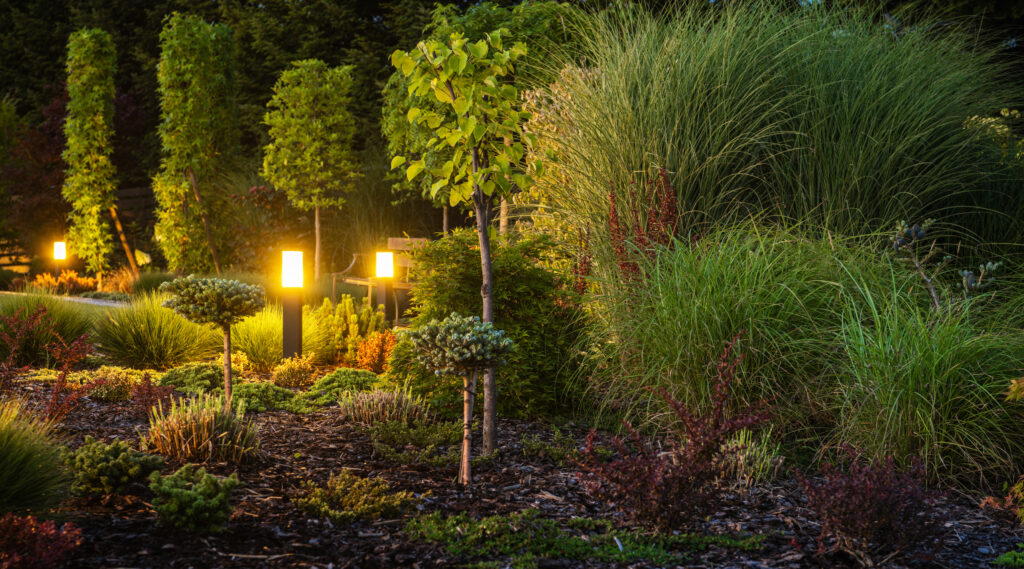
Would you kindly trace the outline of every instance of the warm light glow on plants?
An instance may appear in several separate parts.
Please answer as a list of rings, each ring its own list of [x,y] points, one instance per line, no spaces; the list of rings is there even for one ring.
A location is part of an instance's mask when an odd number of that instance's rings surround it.
[[[287,288],[301,288],[303,285],[303,253],[300,251],[282,251],[282,287]]]
[[[66,243],[63,241],[54,241],[53,256],[55,260],[66,260]]]
[[[394,276],[394,271],[393,252],[376,252],[376,276],[379,278],[390,278]]]

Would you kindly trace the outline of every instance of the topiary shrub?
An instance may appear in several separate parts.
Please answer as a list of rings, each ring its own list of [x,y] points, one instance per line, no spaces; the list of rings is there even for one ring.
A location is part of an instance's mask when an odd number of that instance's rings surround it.
[[[389,329],[382,332],[375,332],[360,344],[357,354],[358,366],[363,369],[370,371],[376,374],[380,374],[386,371],[388,367],[387,363],[391,353],[397,341],[395,334]]]
[[[232,490],[241,485],[235,473],[224,479],[207,473],[205,469],[193,464],[186,464],[170,476],[161,476],[156,471],[150,475],[150,488],[154,493],[153,506],[161,523],[196,533],[220,533],[223,529],[223,525],[229,518],[233,508],[230,502]]]
[[[176,280],[160,285],[160,291],[175,295],[162,303],[189,320],[201,324],[212,324],[221,328],[224,339],[224,359],[223,370],[225,411],[230,411],[232,391],[231,376],[231,325],[261,310],[265,304],[265,293],[262,287],[225,279],[199,278],[192,275],[185,278]]]
[[[555,249],[549,239],[531,234],[511,238],[502,237],[492,241],[494,322],[517,346],[504,367],[496,372],[501,395],[497,402],[499,413],[504,416],[525,417],[548,415],[566,408],[578,400],[569,387],[578,351],[575,347],[583,335],[582,318],[566,279],[550,268]],[[473,230],[457,230],[442,239],[429,242],[412,252],[414,285],[411,294],[412,307],[417,313],[411,328],[444,318],[453,312],[461,314],[480,314],[482,309],[480,291],[480,261],[477,236]],[[443,384],[419,363],[408,361],[409,351],[400,340],[392,352],[384,378],[392,388],[405,388],[438,406],[456,410],[462,395],[457,385]]]
[[[9,400],[0,404],[0,512],[47,512],[61,501],[66,493],[67,483],[60,448],[55,441],[52,424],[26,414],[19,401]]]
[[[439,375],[458,375],[462,377],[463,389],[463,426],[464,430],[459,479],[460,484],[468,485],[471,481],[471,430],[478,375],[483,370],[498,367],[505,363],[504,357],[513,351],[514,343],[490,322],[481,322],[478,317],[463,317],[453,313],[442,321],[433,321],[419,328],[405,333],[417,351],[416,360]],[[488,419],[485,412],[485,424]]]
[[[128,401],[135,386],[141,381],[146,372],[114,366],[102,366],[96,370],[88,374],[88,381],[82,381],[83,384],[92,382],[97,385],[89,391],[89,397],[112,402]]]
[[[98,441],[87,435],[84,444],[74,451],[66,454],[66,462],[72,477],[71,489],[73,493],[82,495],[93,494],[109,494],[124,493],[132,484],[144,482],[152,472],[160,470],[164,463],[163,457],[136,452],[121,440],[108,444]]]
[[[313,355],[305,355],[285,359],[282,363],[274,368],[273,373],[273,380],[276,385],[287,388],[305,388],[311,385],[314,381],[317,370],[313,363]]]
[[[172,402],[170,409],[165,412],[161,407],[151,411],[149,431],[141,442],[144,450],[150,450],[183,461],[204,462],[208,460],[241,463],[255,458],[259,451],[258,428],[244,417],[244,404],[236,406],[238,410],[224,410],[222,396],[203,396]]]
[[[310,405],[323,406],[336,403],[345,392],[368,391],[378,382],[378,376],[368,371],[349,368],[338,368],[315,382],[307,391],[297,396]]]
[[[298,509],[308,514],[329,519],[334,523],[347,524],[362,520],[367,521],[399,516],[405,508],[416,505],[420,500],[411,493],[406,491],[391,493],[389,484],[378,478],[362,478],[348,470],[344,470],[329,479],[325,487],[320,487],[309,481],[304,483],[305,495],[295,501]]]
[[[374,390],[367,392],[345,392],[338,401],[339,406],[342,416],[351,421],[367,425],[371,425],[379,422],[398,421],[404,422],[421,421],[433,421],[434,417],[427,406],[418,399],[399,391]]]
[[[165,386],[172,386],[180,392],[195,394],[214,394],[223,391],[223,373],[219,365],[210,363],[192,363],[173,368],[162,375],[158,383]],[[233,370],[232,377],[239,375]]]
[[[32,516],[19,516],[9,513],[0,517],[0,566],[4,569],[50,569],[61,566],[67,556],[82,543],[81,532],[72,522],[64,524],[58,528],[52,520],[40,521]]]

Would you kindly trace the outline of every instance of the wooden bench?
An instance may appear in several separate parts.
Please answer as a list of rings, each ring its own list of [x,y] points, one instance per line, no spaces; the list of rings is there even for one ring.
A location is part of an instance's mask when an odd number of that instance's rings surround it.
[[[393,298],[396,316],[398,313],[398,290],[411,290],[410,272],[413,262],[408,252],[425,244],[428,239],[418,238],[389,237],[387,241],[387,250],[394,253],[394,261],[395,275],[391,283]],[[331,273],[332,281],[332,302],[337,302],[337,284],[340,283],[367,287],[366,299],[371,302],[373,295],[373,290],[377,285],[377,279],[373,277],[368,278],[352,276],[349,274],[361,258],[375,259],[375,253],[354,254],[351,262],[347,268],[339,272]]]

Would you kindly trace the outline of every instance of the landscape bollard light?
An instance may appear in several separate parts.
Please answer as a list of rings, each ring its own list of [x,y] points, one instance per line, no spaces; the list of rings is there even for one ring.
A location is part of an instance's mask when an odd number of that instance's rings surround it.
[[[376,252],[376,259],[377,297],[377,305],[384,305],[385,319],[387,314],[387,286],[388,280],[394,276],[394,261],[392,252]]]
[[[66,249],[66,243],[63,241],[55,241],[53,247],[53,256],[54,260],[65,260],[67,252]]]
[[[282,282],[283,340],[283,357],[288,358],[300,356],[302,351],[302,298],[303,276],[303,255],[301,251],[282,251]]]

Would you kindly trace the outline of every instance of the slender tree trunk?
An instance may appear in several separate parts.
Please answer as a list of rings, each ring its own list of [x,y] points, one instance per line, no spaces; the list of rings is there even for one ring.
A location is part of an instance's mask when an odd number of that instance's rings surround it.
[[[224,346],[224,384],[225,398],[225,412],[230,413],[231,411],[232,388],[231,375],[231,350],[230,325],[223,326]]]
[[[320,281],[321,253],[321,227],[320,206],[315,206],[315,239],[314,268],[314,283],[317,287]]]
[[[443,208],[443,235],[447,235],[449,232],[449,206],[445,205]]]
[[[459,483],[463,485],[469,485],[471,482],[471,470],[472,418],[476,392],[477,378],[477,371],[472,371],[472,379],[467,376],[463,376],[464,389],[464,398],[463,402],[464,406],[463,440],[458,479]]]
[[[490,201],[479,187],[475,184],[473,197],[477,223],[477,229],[480,249],[482,272],[482,284],[481,288],[482,306],[482,321],[487,322],[493,322],[493,278],[489,235]],[[484,455],[494,451],[496,444],[496,387],[493,368],[489,368],[485,374],[484,383],[484,405],[482,437]],[[473,148],[472,153],[472,160],[474,175],[479,167],[480,159],[478,148]]]
[[[136,261],[134,253],[127,241],[122,225],[117,214],[116,207],[111,206],[109,210],[113,220],[123,248],[125,252],[129,265],[134,275],[138,277],[140,271]]]
[[[197,201],[199,211],[203,224],[205,233],[215,270],[218,276],[222,275],[217,253],[210,228],[208,219],[204,208],[202,202],[195,173],[191,166],[187,170],[187,174],[194,192],[194,195]]]

